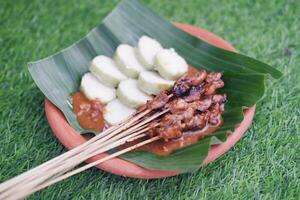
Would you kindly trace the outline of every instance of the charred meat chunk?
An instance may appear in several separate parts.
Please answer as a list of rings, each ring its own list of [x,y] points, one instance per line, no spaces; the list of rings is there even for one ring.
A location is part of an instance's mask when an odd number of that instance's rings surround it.
[[[214,84],[210,83],[209,83],[204,86],[205,92],[204,94],[207,95],[211,95],[215,94],[216,86]]]
[[[203,129],[206,125],[207,121],[205,117],[206,116],[202,114],[198,114],[194,116],[193,115],[192,119],[185,123],[185,130],[190,130]]]
[[[224,82],[221,80],[217,80],[219,81],[213,81],[212,83],[215,87],[217,89],[224,87]]]
[[[212,101],[214,104],[219,103],[219,104],[224,103],[227,101],[227,97],[226,94],[215,94],[214,96],[213,94]]]
[[[165,140],[166,141],[171,140],[169,139],[173,139],[180,138],[182,135],[181,126],[177,125],[173,125],[175,126],[169,126],[161,128],[158,129],[159,133],[159,136]]]
[[[205,99],[196,101],[191,104],[194,109],[198,111],[203,112],[207,110],[212,104],[212,102],[213,102],[211,97],[206,97]]]
[[[201,70],[203,71],[200,71],[196,73],[192,76],[191,77],[191,81],[193,86],[197,86],[203,82],[206,78],[207,76],[207,72],[205,70]]]
[[[208,74],[206,78],[206,82],[210,83],[216,81],[220,80],[222,76],[222,73],[220,72],[212,72]]]
[[[188,96],[185,96],[184,99],[186,102],[191,102],[201,99],[201,98],[203,95],[205,91],[204,87],[202,86],[204,85],[199,85],[197,86],[192,86],[189,92]]]
[[[187,109],[189,105],[185,100],[181,98],[177,98],[177,99],[172,100],[167,106],[170,110],[171,113],[175,114],[183,111]]]
[[[210,109],[209,115],[209,119],[208,121],[210,125],[214,125],[218,124],[221,118],[221,113],[220,104],[217,104],[213,105]]]
[[[194,115],[194,111],[196,111],[191,107],[188,108],[183,112],[180,114],[181,118],[184,122],[188,121],[192,119]]]
[[[148,105],[148,108],[154,110],[154,109],[158,109],[164,107],[167,103],[169,100],[169,96],[165,93],[163,92],[161,93],[154,98]]]
[[[191,86],[191,82],[190,80],[186,80],[182,79],[184,80],[180,80],[176,82],[172,90],[172,92],[175,96],[180,97],[186,94],[189,90]]]

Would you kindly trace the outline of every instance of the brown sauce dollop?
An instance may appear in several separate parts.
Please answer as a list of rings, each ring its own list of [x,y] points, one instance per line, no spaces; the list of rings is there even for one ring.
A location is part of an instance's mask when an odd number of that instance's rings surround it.
[[[77,92],[71,95],[72,99],[73,110],[81,127],[85,129],[97,131],[102,131],[105,125],[104,121],[103,112],[103,105],[99,102],[101,101],[92,101],[86,98],[83,93],[79,92]]]

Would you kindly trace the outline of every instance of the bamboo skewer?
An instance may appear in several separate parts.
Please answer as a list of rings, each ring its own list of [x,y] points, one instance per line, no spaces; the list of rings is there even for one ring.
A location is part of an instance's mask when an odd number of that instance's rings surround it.
[[[110,138],[110,140],[102,141],[98,141],[91,145],[88,151],[85,151],[80,154],[80,157],[83,157],[77,162],[81,162],[92,156],[99,154],[99,153],[95,153],[96,150],[103,146],[107,144],[109,144],[125,136],[132,134],[131,137],[132,136],[136,135],[134,134],[133,133],[139,129],[137,128],[143,127],[144,124],[146,124],[156,118],[169,111],[167,110],[166,110],[159,113],[157,113],[140,123],[134,126],[119,134],[118,134],[114,137]],[[78,159],[75,157],[71,158],[74,159]],[[85,155],[86,155],[86,157],[82,156]],[[143,130],[144,132],[146,131],[144,130]],[[99,152],[101,153],[103,152]]]
[[[33,188],[38,185],[41,184],[48,179],[51,178],[52,175],[55,174],[62,169],[65,169],[66,167],[67,166],[63,166],[59,169],[55,168],[54,171],[51,171],[51,174],[49,173],[34,180],[28,184],[21,185],[20,187],[16,188],[13,189],[15,190],[7,191],[3,194],[0,197],[3,198],[7,199],[8,195],[12,195],[18,191],[21,192],[24,190],[28,189]],[[94,154],[87,156],[90,157],[91,157],[100,153],[102,153],[106,151],[121,145],[128,141],[128,139],[134,140],[146,136],[145,134],[140,134],[143,133],[148,129],[144,129],[146,130],[141,130],[133,134],[126,137],[121,140],[117,141],[114,143],[110,144],[107,146],[103,148],[102,147],[99,151],[92,153]],[[85,160],[85,158],[81,159],[84,160]]]
[[[110,155],[96,161],[74,170],[58,178],[48,182],[49,183],[44,184],[37,188],[39,190],[43,188],[53,184],[62,180],[78,173],[92,167],[97,165],[103,162],[113,158],[121,155],[128,152],[138,148],[146,144],[159,140],[160,138],[161,137],[157,136],[155,137],[154,137],[144,141],[132,146],[122,150]]]
[[[9,190],[4,193],[0,195],[0,199],[5,198],[6,200],[8,196],[13,194],[17,192],[18,194],[18,191],[21,192],[27,189],[33,188],[46,181],[56,174],[67,168],[71,169],[78,164],[76,160],[70,160],[69,163],[65,163],[67,164],[63,165],[58,168],[54,168],[46,174],[38,174],[38,178],[34,179],[30,182],[26,184],[20,185],[12,190]],[[146,136],[145,134],[141,134],[148,130],[146,129],[137,132],[119,140],[102,148],[92,154],[86,156],[82,158],[80,158],[81,162],[91,157],[107,151],[112,149],[125,143],[130,139],[133,140]],[[73,162],[76,161],[76,163]]]
[[[80,171],[73,173],[74,170],[68,173],[66,173],[77,165],[89,158],[112,149],[123,144],[146,136],[145,132],[148,130],[148,123],[169,111],[167,109],[148,117],[145,120],[143,117],[152,111],[149,109],[135,115],[131,118],[113,127],[107,129],[100,135],[98,135],[78,147],[41,165],[0,185],[0,199],[20,198],[28,195],[35,191],[37,191],[36,188],[42,188],[53,183],[54,180],[59,181],[63,177],[67,178],[73,174],[79,173]],[[137,148],[145,143],[145,144],[151,142],[153,138],[150,139],[128,148],[120,151],[101,159],[96,162],[91,163],[78,169],[85,170],[87,165],[91,167],[97,165],[92,163],[100,163],[129,151],[133,147]],[[16,193],[20,196],[15,196]]]
[[[126,119],[126,120],[118,125],[109,128],[103,131],[101,134],[94,137],[85,143],[55,158],[46,162],[45,163],[30,170],[12,179],[5,182],[5,184],[0,184],[0,194],[14,185],[23,183],[28,177],[34,177],[35,172],[38,171],[46,171],[51,167],[61,161],[73,156],[74,155],[81,152],[82,149],[94,142],[102,138],[106,137],[110,134],[114,132],[117,133],[117,130],[121,131],[124,130],[133,124],[146,115],[151,112],[151,109],[148,109],[137,113],[131,118]],[[169,96],[170,97],[173,95]]]
[[[87,146],[92,143],[106,136],[115,131],[119,130],[121,131],[127,128],[131,125],[136,121],[143,117],[151,111],[152,110],[145,110],[144,112],[138,113],[134,116],[133,117],[126,120],[118,125],[109,128],[102,132],[101,134],[94,137],[89,140],[81,145],[65,153],[38,166],[14,178],[9,180],[4,184],[0,184],[0,194],[4,191],[8,189],[10,187],[18,183],[20,183],[27,178],[32,176],[36,171],[44,169],[42,170],[46,171],[50,167],[52,167],[52,164],[56,164],[58,162],[74,155],[78,153]]]
[[[121,134],[119,134],[114,138],[115,140],[118,139],[127,134],[130,134],[131,132],[132,131],[151,121],[152,120],[168,111],[169,110],[166,110],[159,113],[157,113],[140,123],[128,129]],[[112,135],[115,135],[119,132],[116,131],[111,134],[111,135],[107,135],[107,136],[95,142],[95,144],[92,144],[97,148],[92,148],[92,150],[90,146],[90,151],[87,153],[86,154],[88,155],[94,151],[98,148],[101,147],[106,144],[112,142],[112,140],[108,140],[106,139],[110,139],[106,137],[108,136],[112,137]],[[73,164],[75,166],[90,157],[92,156],[86,157],[86,159],[77,159],[76,155],[71,158],[77,162]],[[34,178],[39,176],[39,174],[35,174],[31,177],[25,180],[28,181],[34,179]],[[72,160],[68,160],[66,161],[63,162],[71,162],[72,164]],[[80,155],[84,154],[84,151],[80,153]],[[90,155],[98,155],[94,153]],[[60,170],[56,170],[54,173]],[[69,166],[67,167],[73,167],[71,166],[67,165]],[[51,174],[47,175],[50,176],[51,176]],[[21,184],[20,182],[17,184]],[[57,168],[60,169],[62,168]],[[103,153],[102,151],[101,153]]]
[[[40,174],[44,173],[42,172],[48,173],[46,172],[52,168],[61,169],[56,167],[58,167],[67,162],[69,163],[73,160],[76,160],[78,156],[86,155],[87,154],[82,154],[87,150],[83,150],[80,154],[74,155],[76,156],[71,157],[71,161],[70,159],[68,159],[64,161],[62,161],[62,164],[56,163],[56,165],[51,166],[47,168],[47,171],[43,170],[44,171],[39,171],[39,173],[32,174],[34,175],[32,176],[27,178],[26,181],[27,182],[36,178],[36,177],[40,177]],[[83,159],[81,160],[77,160],[76,164],[75,162],[74,164],[75,166],[78,162],[79,163],[87,159],[89,157],[83,157]],[[102,144],[100,143],[98,147],[100,147],[104,146],[104,144],[112,142],[113,141],[110,140],[106,141],[106,142]],[[91,150],[89,150],[91,151],[87,153],[94,152],[95,148]],[[68,165],[68,167],[73,167],[69,165]],[[91,156],[94,155],[93,153]],[[17,183],[19,184],[23,183],[21,182],[22,183]],[[58,171],[60,170],[55,170]]]
[[[17,199],[25,197],[33,193],[49,186],[63,180],[67,178],[83,171],[99,164],[113,158],[133,150],[142,146],[149,143],[156,141],[160,139],[161,138],[157,136],[150,139],[144,141],[133,146],[127,148],[115,153],[98,160],[92,163],[88,164],[84,166],[74,170],[59,177],[55,179],[49,181],[33,189],[29,190],[25,190],[12,196],[7,198],[8,200],[11,199]]]

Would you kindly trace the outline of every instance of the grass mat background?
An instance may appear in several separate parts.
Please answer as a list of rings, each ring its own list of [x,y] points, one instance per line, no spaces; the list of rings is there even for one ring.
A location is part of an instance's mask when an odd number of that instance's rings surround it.
[[[300,94],[300,2],[296,0],[292,1],[226,1],[182,0],[172,1],[144,0],[147,4],[169,20],[200,26],[219,35],[229,41],[242,53],[254,57],[278,68],[285,74],[279,81],[268,80],[268,89],[265,98],[259,102],[254,122],[244,138],[231,150],[215,162],[195,173],[165,179],[148,181],[123,178],[94,169],[80,174],[33,195],[28,199],[170,199],[298,199],[300,191]],[[52,133],[45,118],[43,106],[43,96],[33,82],[27,69],[27,62],[50,55],[66,47],[83,36],[103,19],[118,2],[109,0],[88,1],[82,0],[45,1],[33,0],[2,0],[0,4],[0,141],[0,183],[66,151]]]

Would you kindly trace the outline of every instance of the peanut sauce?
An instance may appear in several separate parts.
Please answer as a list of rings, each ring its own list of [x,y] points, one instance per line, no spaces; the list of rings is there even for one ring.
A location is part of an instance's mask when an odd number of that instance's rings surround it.
[[[79,92],[77,92],[73,94],[72,95],[73,110],[81,127],[85,129],[97,131],[102,131],[105,125],[104,121],[103,112],[103,105],[98,101],[92,101],[86,98],[83,93]]]

